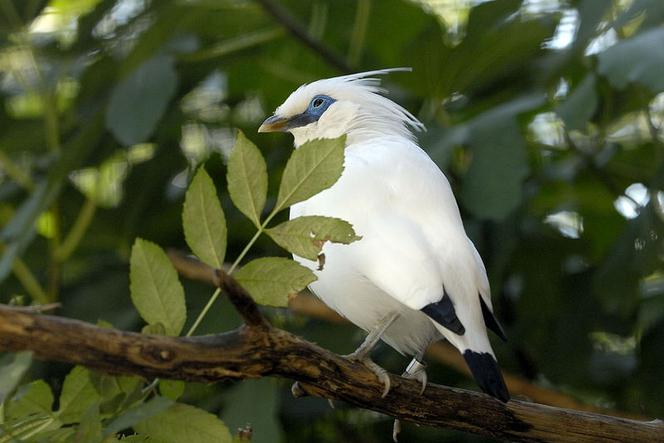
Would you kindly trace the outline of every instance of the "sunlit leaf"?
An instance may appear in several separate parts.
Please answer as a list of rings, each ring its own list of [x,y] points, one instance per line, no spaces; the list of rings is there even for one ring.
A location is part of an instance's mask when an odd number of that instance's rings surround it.
[[[343,220],[337,218],[321,216],[302,216],[285,222],[275,227],[266,230],[269,236],[282,247],[295,255],[312,260],[316,260],[321,251],[323,244],[327,241],[338,243],[349,244],[360,239],[356,234],[351,224]]]
[[[228,164],[228,172],[227,177],[229,194],[235,206],[253,222],[255,226],[260,226],[260,217],[266,200],[268,177],[265,161],[258,148],[239,130],[234,150],[231,153]]]
[[[79,421],[81,417],[91,406],[99,402],[101,398],[91,381],[89,371],[84,367],[76,366],[65,378],[61,395],[60,394],[58,417],[63,423],[67,424]]]
[[[276,206],[278,211],[301,201],[305,200],[330,187],[339,179],[343,170],[345,137],[334,139],[321,139],[308,142],[293,151],[283,173],[278,194]]]
[[[187,243],[193,252],[198,256],[200,260],[215,268],[222,268],[226,250],[227,234],[225,217],[219,201],[213,181],[203,168],[199,168],[187,191],[182,214],[184,232]]]
[[[266,257],[253,260],[236,272],[234,276],[237,280],[252,296],[257,303],[270,306],[283,307],[287,306],[289,296],[295,295],[317,279],[312,271],[289,259],[278,257]]]
[[[98,406],[94,405],[87,408],[81,418],[80,423],[76,428],[76,432],[73,440],[76,442],[89,442],[93,443],[102,442],[102,424]]]
[[[168,335],[179,335],[186,319],[186,310],[184,294],[184,290],[178,278],[177,273],[172,264],[162,249],[154,243],[138,238],[132,248],[130,264],[130,280],[131,298],[134,305],[143,319],[149,324],[162,323]]]
[[[50,386],[42,380],[37,380],[20,387],[8,403],[7,410],[7,417],[12,418],[18,418],[27,416],[33,414],[45,414],[50,415],[52,406],[54,399]]]
[[[177,403],[165,411],[142,421],[133,426],[137,432],[148,436],[156,441],[172,443],[206,443],[210,442],[225,443],[232,443],[232,438],[230,432],[223,422],[214,415],[208,412],[189,405]]]

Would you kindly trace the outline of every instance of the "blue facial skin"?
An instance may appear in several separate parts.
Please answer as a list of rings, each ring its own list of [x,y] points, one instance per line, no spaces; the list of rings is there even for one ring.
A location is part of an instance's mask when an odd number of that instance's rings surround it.
[[[311,123],[318,121],[323,114],[336,100],[326,95],[318,95],[313,98],[304,112],[290,119],[286,125],[286,129],[290,129],[305,126]]]

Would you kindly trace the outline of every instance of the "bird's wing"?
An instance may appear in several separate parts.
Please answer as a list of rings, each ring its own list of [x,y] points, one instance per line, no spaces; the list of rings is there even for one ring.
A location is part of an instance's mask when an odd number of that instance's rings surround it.
[[[358,267],[366,277],[387,293],[412,309],[422,310],[448,329],[458,334],[471,323],[484,323],[501,335],[502,331],[493,317],[488,280],[480,257],[471,241],[466,236],[457,205],[447,180],[435,163],[416,145],[407,140],[395,138],[378,141],[369,146],[349,150],[349,154],[362,157],[361,171],[353,171],[361,182],[354,185],[356,189],[369,185],[374,202],[362,210],[372,212],[362,229],[366,234],[361,242],[357,243]]]

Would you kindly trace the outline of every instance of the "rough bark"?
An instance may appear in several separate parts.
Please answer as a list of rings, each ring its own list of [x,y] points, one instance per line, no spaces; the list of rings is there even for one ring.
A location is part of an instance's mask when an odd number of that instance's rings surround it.
[[[343,401],[419,424],[450,428],[513,441],[560,442],[664,442],[664,421],[647,422],[552,407],[514,400],[504,404],[486,395],[470,391],[429,384],[423,395],[419,395],[419,382],[392,376],[392,389],[386,398],[381,398],[383,386],[371,370],[359,363],[348,360],[304,340],[288,332],[271,326],[262,316],[250,297],[231,277],[219,270],[216,281],[227,294],[247,324],[239,329],[223,334],[191,338],[155,336],[98,327],[80,321],[38,314],[31,310],[0,305],[0,351],[32,350],[38,358],[75,363],[106,372],[184,380],[212,382],[222,380],[278,376],[298,381],[307,394]]]

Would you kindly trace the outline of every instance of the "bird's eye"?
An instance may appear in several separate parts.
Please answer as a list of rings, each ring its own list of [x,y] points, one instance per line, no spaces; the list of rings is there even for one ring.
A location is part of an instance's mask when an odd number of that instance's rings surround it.
[[[312,103],[312,104],[314,108],[318,108],[323,105],[324,101],[322,98],[316,98]]]

